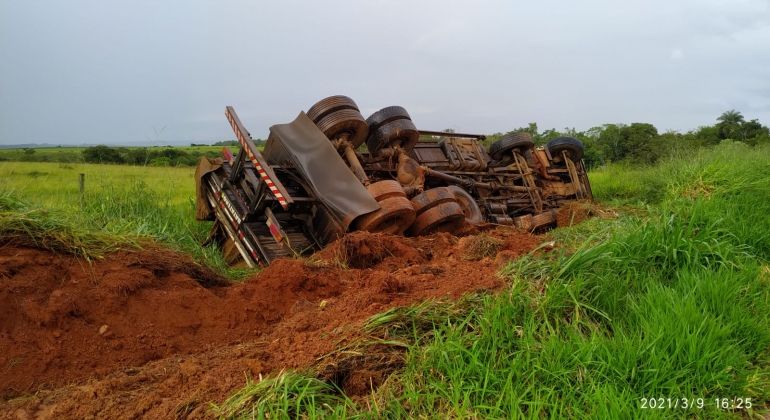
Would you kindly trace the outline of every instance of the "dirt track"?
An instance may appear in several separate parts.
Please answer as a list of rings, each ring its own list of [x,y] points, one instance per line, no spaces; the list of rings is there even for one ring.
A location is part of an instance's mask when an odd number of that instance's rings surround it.
[[[244,371],[257,377],[286,368],[309,366],[356,334],[355,327],[374,313],[436,297],[459,297],[470,291],[499,289],[505,283],[494,275],[501,264],[537,247],[539,238],[509,230],[492,232],[500,248],[495,257],[472,261],[461,259],[472,236],[462,240],[443,234],[422,238],[392,237],[359,233],[349,235],[309,260],[279,260],[257,276],[239,285],[226,287],[222,278],[167,250],[114,254],[93,264],[41,250],[9,246],[0,247],[0,398],[12,401],[0,404],[0,418],[146,418],[205,417],[208,401],[219,402],[245,383]],[[373,371],[354,381],[355,372],[347,372],[352,380],[340,383],[348,394],[367,393],[353,382],[375,384],[384,379]]]

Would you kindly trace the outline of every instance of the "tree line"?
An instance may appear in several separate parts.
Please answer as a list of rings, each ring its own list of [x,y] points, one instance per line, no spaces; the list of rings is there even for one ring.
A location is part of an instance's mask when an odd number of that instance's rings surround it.
[[[118,148],[100,145],[86,148],[82,153],[84,161],[88,163],[106,163],[159,166],[196,166],[200,157],[204,155],[212,158],[221,157],[221,151],[199,151],[189,152],[182,149],[168,146],[163,148]],[[239,147],[238,140],[227,140],[214,143],[213,146],[220,146]],[[252,142],[257,146],[265,145],[266,140],[256,139]],[[190,147],[205,146],[209,145],[192,143]]]
[[[583,131],[567,128],[562,131],[552,129],[539,131],[536,123],[531,123],[526,127],[521,127],[505,133],[497,133],[487,137],[485,144],[490,145],[504,135],[514,132],[527,132],[532,135],[536,145],[542,145],[554,138],[567,135],[581,140],[585,149],[584,161],[588,167],[600,166],[606,163],[625,161],[640,164],[652,164],[663,157],[689,150],[716,145],[725,140],[739,141],[750,145],[770,144],[770,130],[756,119],[746,121],[741,112],[731,110],[719,115],[714,125],[702,126],[684,133],[669,131],[661,133],[652,124],[646,123],[618,124],[606,124]]]
[[[87,148],[82,152],[83,160],[88,163],[107,163],[137,165],[160,166],[196,166],[201,153],[210,157],[220,157],[221,153],[216,151],[200,152],[191,153],[181,149],[172,147],[152,148],[120,148],[110,147],[103,145],[100,145]]]
[[[673,131],[660,132],[650,123],[606,124],[577,132],[573,127],[562,130],[549,129],[541,131],[535,122],[506,132],[489,135],[484,142],[487,147],[504,135],[515,132],[527,132],[532,135],[536,145],[543,145],[552,139],[563,136],[575,137],[583,142],[585,150],[584,161],[588,167],[596,167],[611,162],[625,161],[637,164],[652,164],[663,157],[689,150],[716,145],[725,140],[739,141],[750,145],[770,144],[770,130],[755,119],[747,121],[739,111],[731,110],[721,114],[713,125],[699,127],[684,133]],[[69,152],[52,155],[36,155],[34,149],[24,149],[23,153],[13,157],[0,156],[0,160],[43,161],[102,163],[161,166],[195,166],[200,156],[221,157],[220,151],[188,151],[170,146],[130,148],[99,145],[87,148],[80,153]],[[238,147],[237,140],[225,140],[212,145]],[[255,146],[265,145],[266,140],[254,139]],[[191,146],[207,146],[202,144],[191,144]],[[449,128],[447,132],[455,131]]]

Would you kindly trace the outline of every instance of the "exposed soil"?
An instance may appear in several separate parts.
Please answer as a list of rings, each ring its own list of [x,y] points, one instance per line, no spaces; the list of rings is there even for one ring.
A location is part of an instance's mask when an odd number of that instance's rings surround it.
[[[556,218],[557,227],[565,227],[578,224],[592,216],[593,216],[596,211],[596,206],[593,202],[587,201],[571,201],[566,203],[557,211]]]
[[[256,377],[284,369],[309,366],[358,334],[356,327],[372,315],[394,307],[442,297],[458,298],[472,291],[496,291],[505,285],[495,274],[501,264],[537,247],[539,238],[510,229],[484,233],[496,237],[494,251],[473,262],[463,258],[463,248],[458,239],[445,233],[416,239],[363,233],[351,233],[308,260],[279,260],[253,278],[233,286],[183,256],[160,250],[114,254],[93,263],[41,250],[11,245],[0,247],[0,398],[0,418],[198,418],[207,416],[208,401],[221,402],[230,393],[245,385],[245,373]],[[387,371],[349,364],[329,373],[351,395],[364,395],[386,378]]]

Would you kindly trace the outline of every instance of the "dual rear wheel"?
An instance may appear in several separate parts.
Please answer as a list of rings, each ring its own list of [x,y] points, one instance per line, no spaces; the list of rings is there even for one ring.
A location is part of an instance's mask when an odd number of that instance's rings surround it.
[[[369,133],[367,124],[355,102],[347,96],[338,95],[326,98],[318,102],[311,107],[306,114],[326,136],[331,140],[336,140],[345,136],[355,149],[360,146],[366,139]]]
[[[398,146],[406,152],[411,151],[419,140],[419,132],[405,109],[399,106],[392,106],[384,108],[374,113],[369,118],[364,119],[356,103],[351,98],[341,95],[336,95],[322,99],[308,109],[306,114],[330,140],[336,140],[345,136],[355,149],[365,142],[372,156],[378,156],[383,149],[392,148]]]
[[[457,232],[465,223],[478,224],[483,221],[481,210],[469,194],[459,187],[441,187],[427,190],[408,201],[401,185],[397,181],[387,180],[374,183],[366,187],[381,207],[376,211],[359,217],[354,224],[355,229],[377,233],[400,234],[406,232],[411,236],[421,236],[439,232]]]
[[[383,233],[399,235],[403,233],[415,221],[416,213],[411,203],[407,198],[403,188],[397,181],[391,180],[386,180],[373,183],[366,187],[367,189],[381,207],[375,211],[361,216],[354,222],[354,228],[375,233]]]

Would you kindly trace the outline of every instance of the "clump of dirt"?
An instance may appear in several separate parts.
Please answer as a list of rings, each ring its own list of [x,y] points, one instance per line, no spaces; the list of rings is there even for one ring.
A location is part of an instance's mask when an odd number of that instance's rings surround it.
[[[556,222],[558,227],[565,227],[575,225],[595,215],[594,204],[588,201],[572,201],[564,204],[556,213]]]
[[[136,366],[174,354],[198,353],[211,343],[226,344],[241,341],[245,335],[256,333],[266,321],[251,315],[261,306],[227,288],[216,287],[204,288],[201,284],[225,284],[226,280],[199,266],[188,258],[163,250],[114,254],[92,265],[80,259],[55,255],[45,251],[27,248],[3,247],[0,251],[0,337],[0,368],[4,371],[0,391],[0,397],[62,384],[87,377],[103,375],[123,367]]]
[[[504,242],[503,239],[494,236],[488,233],[483,233],[475,236],[464,237],[459,241],[458,246],[462,251],[465,254],[463,258],[469,260],[479,260],[483,258],[497,255]]]
[[[363,397],[380,387],[390,374],[404,366],[404,358],[401,349],[395,349],[391,346],[380,344],[367,346],[365,352],[356,352],[325,364],[318,374],[319,379],[332,383],[340,389],[349,397]]]
[[[414,249],[403,242],[404,238],[395,236],[358,231],[350,233],[333,243],[317,254],[316,258],[326,262],[337,263],[338,266],[359,269],[365,269],[373,267],[389,257],[393,257],[408,263],[419,263],[424,260]]]
[[[364,233],[350,234],[308,260],[281,259],[241,285],[224,286],[227,282],[185,257],[166,251],[118,253],[92,263],[42,250],[8,245],[0,248],[0,367],[0,397],[9,398],[32,392],[36,397],[0,404],[0,419],[20,411],[37,418],[131,417],[164,418],[175,417],[200,418],[206,415],[208,401],[220,402],[244,384],[244,371],[256,378],[286,369],[310,366],[360,334],[357,327],[372,315],[397,306],[405,306],[433,298],[459,298],[468,292],[500,290],[506,283],[495,275],[501,264],[539,246],[539,238],[513,229],[499,229],[485,233],[498,244],[496,256],[490,251],[478,261],[466,261],[462,241],[473,241],[472,235],[461,240],[446,233],[413,238]],[[336,382],[350,395],[363,395],[380,385],[400,362],[381,353],[350,359],[324,371],[328,380]]]

